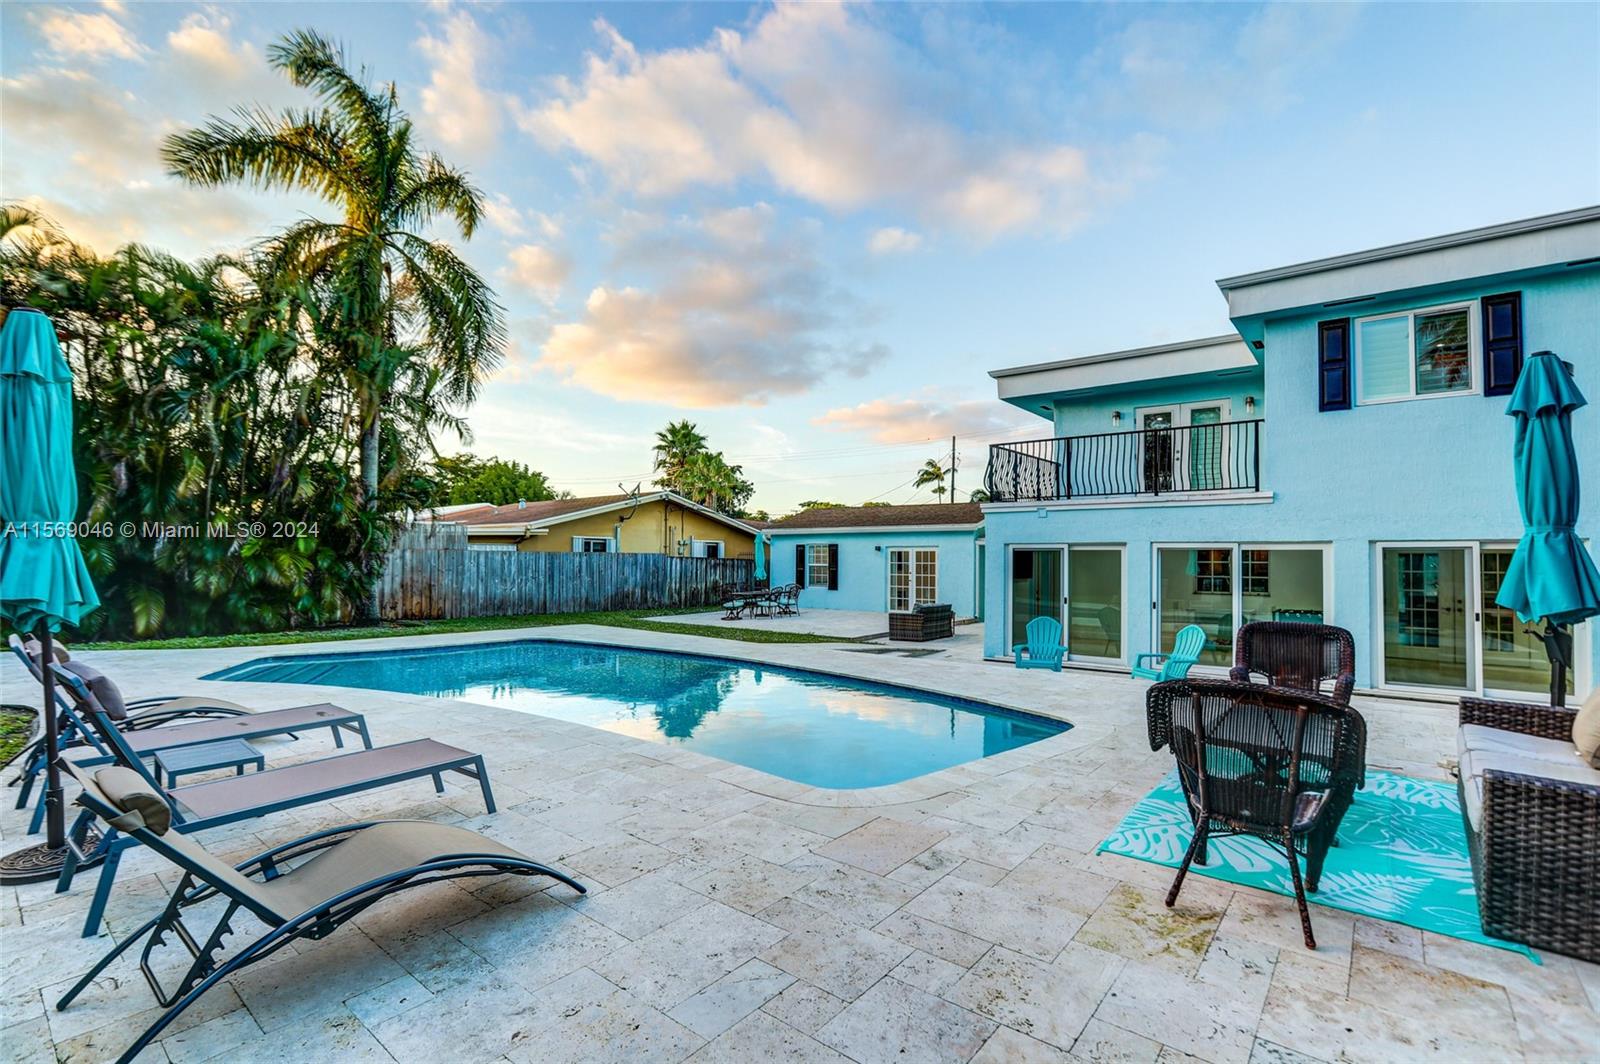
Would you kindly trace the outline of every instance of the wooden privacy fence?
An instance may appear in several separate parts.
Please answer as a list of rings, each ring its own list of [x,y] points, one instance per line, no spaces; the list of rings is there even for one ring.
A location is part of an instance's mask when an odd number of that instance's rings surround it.
[[[379,615],[386,620],[434,619],[720,605],[726,589],[754,584],[754,562],[749,559],[695,558],[648,554],[491,551],[465,549],[465,531],[460,526],[440,525],[433,528],[415,527],[403,535],[389,555],[377,588]]]

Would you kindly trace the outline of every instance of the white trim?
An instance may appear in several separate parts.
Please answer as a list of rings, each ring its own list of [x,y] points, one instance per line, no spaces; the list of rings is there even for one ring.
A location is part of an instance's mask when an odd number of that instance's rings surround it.
[[[1323,540],[1310,541],[1212,540],[1208,541],[1151,542],[1149,558],[1149,587],[1151,596],[1149,642],[1152,652],[1161,652],[1166,649],[1160,642],[1160,607],[1161,597],[1159,555],[1160,550],[1225,549],[1231,551],[1230,584],[1231,631],[1235,636],[1243,621],[1243,601],[1241,561],[1243,550],[1316,550],[1321,553],[1323,624],[1336,625],[1334,566],[1334,547],[1331,541]],[[1209,669],[1225,675],[1232,661],[1220,666],[1201,666],[1202,670]]]
[[[937,602],[940,579],[940,553],[938,545],[884,545],[884,576],[886,592],[885,604],[888,612],[897,612],[893,602],[893,552],[903,551],[911,553],[908,592],[911,602],[907,610],[923,603],[917,598],[916,587],[916,553],[921,552],[931,552],[934,556],[934,598],[931,602]]]
[[[715,545],[718,550],[717,558],[727,558],[726,545],[725,540],[701,539],[690,537],[690,551],[691,557],[707,557],[703,549],[708,545]]]
[[[590,536],[576,535],[571,537],[571,553],[618,553],[617,544],[613,536]],[[602,542],[606,544],[606,551],[588,551],[583,548],[590,542]]]
[[[1172,495],[1060,500],[1024,501],[982,504],[985,512],[1024,512],[1033,510],[1108,509],[1178,506],[1268,504],[1274,501],[1275,493],[1268,491],[1248,491],[1237,493],[1176,493]]]
[[[517,533],[540,534],[555,526],[578,519],[611,512],[636,505],[641,506],[658,501],[669,502],[754,536],[760,531],[735,518],[703,506],[670,491],[660,491],[601,505],[542,518],[534,518],[524,521],[489,524],[466,524],[469,536],[475,532],[493,530],[498,534]]]
[[[1261,363],[1255,353],[1237,333],[1171,344],[1091,355],[1065,360],[994,370],[989,373],[996,382],[997,397],[1034,413],[1053,416],[1030,401],[1047,396],[1087,393],[1113,386],[1240,370],[1259,371]]]
[[[868,526],[769,528],[765,530],[769,537],[792,536],[867,534],[899,534],[934,532],[973,532],[983,527],[982,521],[969,524]]]
[[[1002,576],[1004,583],[1002,628],[1008,655],[1017,642],[1013,621],[1014,553],[1019,550],[1054,550],[1060,553],[1060,588],[1061,600],[1057,620],[1061,623],[1066,661],[1124,672],[1129,660],[1128,552],[1126,543],[1086,541],[1082,542],[1014,542],[1006,544],[1005,567]],[[1070,573],[1071,553],[1074,549],[1114,551],[1118,554],[1120,607],[1119,612],[1119,658],[1108,658],[1100,655],[1074,654],[1070,636],[1070,613],[1072,593]]]
[[[1393,311],[1351,319],[1352,347],[1355,364],[1354,399],[1357,407],[1392,403],[1474,396],[1481,394],[1478,366],[1482,353],[1478,307],[1476,301],[1457,301]],[[1467,360],[1468,388],[1423,394],[1417,392],[1417,362],[1415,320],[1417,316],[1443,313],[1465,310],[1469,327]],[[1372,399],[1362,399],[1363,361],[1361,339],[1363,324],[1402,317],[1406,318],[1408,325],[1407,349],[1409,389],[1408,394]]]

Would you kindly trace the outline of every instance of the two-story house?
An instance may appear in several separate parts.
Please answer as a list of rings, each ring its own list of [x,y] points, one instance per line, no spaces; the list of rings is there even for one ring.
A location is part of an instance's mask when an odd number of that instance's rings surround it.
[[[995,370],[999,398],[1051,421],[1051,437],[992,447],[986,479],[986,656],[1004,657],[1029,620],[1044,613],[1062,619],[1070,661],[1123,667],[1139,652],[1168,648],[1180,626],[1198,623],[1210,637],[1201,667],[1226,667],[1238,625],[1256,619],[1315,620],[1347,627],[1356,637],[1358,687],[1414,694],[1498,693],[1527,699],[1549,689],[1549,665],[1541,645],[1493,599],[1522,528],[1512,481],[1513,422],[1504,408],[1526,352],[1552,350],[1573,365],[1578,385],[1595,403],[1572,418],[1588,502],[1578,532],[1590,544],[1600,540],[1600,209],[1591,207],[1219,280],[1235,334]],[[1600,650],[1591,623],[1577,627],[1574,687],[1581,696],[1596,679]]]

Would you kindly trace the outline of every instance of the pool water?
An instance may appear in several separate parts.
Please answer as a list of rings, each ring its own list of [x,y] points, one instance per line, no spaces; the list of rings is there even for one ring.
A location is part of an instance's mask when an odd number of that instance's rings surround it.
[[[266,658],[215,673],[205,679],[333,685],[453,698],[552,717],[690,750],[820,788],[856,788],[886,785],[1023,746],[1065,731],[1071,725],[963,700],[828,675],[699,656],[559,642],[522,641],[420,650]]]

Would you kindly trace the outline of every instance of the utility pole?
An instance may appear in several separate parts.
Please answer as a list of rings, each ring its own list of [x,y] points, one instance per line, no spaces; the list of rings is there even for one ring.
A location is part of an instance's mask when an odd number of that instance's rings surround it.
[[[951,441],[950,464],[950,493],[948,499],[949,502],[953,503],[955,498],[956,470],[957,464],[956,441],[956,436],[952,434]]]

